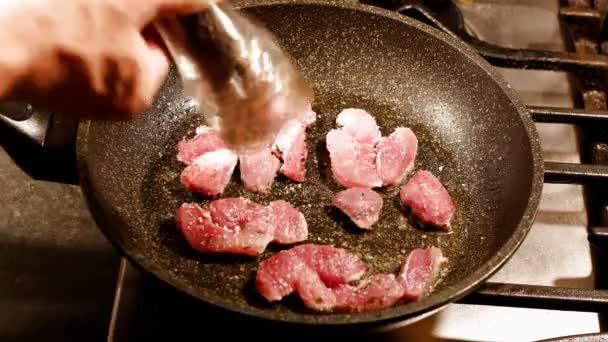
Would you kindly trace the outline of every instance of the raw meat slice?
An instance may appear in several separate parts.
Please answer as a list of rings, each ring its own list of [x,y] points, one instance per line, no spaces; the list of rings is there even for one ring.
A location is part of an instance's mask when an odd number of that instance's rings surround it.
[[[375,274],[364,280],[357,286],[343,284],[334,290],[336,297],[336,308],[359,311],[380,309],[393,305],[402,299],[409,300],[417,300],[430,291],[438,277],[442,266],[447,260],[442,254],[441,249],[434,247],[416,249],[410,252],[405,259],[400,272],[396,278],[393,274]]]
[[[206,153],[196,158],[191,165],[187,166],[182,173],[180,179],[181,183],[191,191],[200,193],[209,196],[213,196],[223,192],[230,179],[238,160],[237,155],[228,149],[220,149],[216,151]]]
[[[240,176],[245,188],[255,192],[264,193],[270,189],[274,181],[277,172],[280,166],[280,161],[274,156],[269,148],[264,148],[259,150],[247,152],[243,152],[239,154],[239,160]]]
[[[411,208],[413,214],[424,224],[432,225],[440,228],[446,231],[450,229],[450,222],[455,212],[456,208],[455,204],[448,192],[436,177],[430,171],[421,170],[416,173],[400,191],[400,200],[407,206]]]
[[[376,155],[375,148],[372,144],[358,143],[355,140],[349,133],[342,129],[333,129],[326,135],[326,146],[329,152],[331,163],[331,168],[333,176],[339,184],[345,187],[363,187],[372,188],[382,186],[382,181],[377,174],[376,165]]]
[[[332,199],[332,204],[342,211],[359,227],[363,229],[370,229],[378,221],[383,203],[382,197],[374,191],[368,188],[362,188],[354,187],[342,191],[335,194]]]
[[[298,294],[306,306],[314,310],[325,311],[336,309],[352,311],[370,311],[391,306],[402,300],[417,300],[431,289],[438,276],[440,267],[446,260],[437,247],[413,250],[404,261],[400,273],[397,277],[393,274],[377,274],[360,281],[358,285],[352,285],[348,283],[359,279],[366,268],[356,257],[345,250],[326,245],[306,244],[282,251],[260,263],[256,276],[256,289],[270,302],[278,301],[294,292]],[[358,272],[345,272],[343,267],[335,267],[343,264],[344,255],[356,261]],[[338,278],[334,276],[342,273]],[[350,277],[344,276],[350,273]]]
[[[181,140],[178,144],[178,150],[177,159],[187,165],[190,165],[198,157],[208,152],[211,152],[227,148],[225,144],[216,132],[212,128],[205,126],[201,126],[196,129],[196,134],[193,138]]]
[[[406,174],[410,172],[414,166],[414,162],[417,152],[418,140],[410,128],[399,127],[391,134],[387,137],[383,137],[379,142],[376,147],[377,154],[376,159],[376,165],[378,174],[382,181],[384,186],[392,187],[400,184]]]
[[[285,125],[278,134],[273,146],[273,150],[281,159],[284,162],[279,171],[287,177],[298,182],[304,182],[306,178],[306,161],[308,154],[308,149],[306,145],[305,136],[306,126],[303,122],[296,120],[292,120]]]
[[[365,265],[355,256],[343,249],[323,245],[305,244],[280,252],[261,263],[258,269],[256,277],[256,286],[259,292],[269,301],[277,301],[295,291],[300,295],[306,306],[316,310],[320,309],[325,310],[332,309],[335,305],[335,296],[330,287],[340,285],[350,281],[359,279],[365,270]]]
[[[335,301],[336,303],[335,295],[320,279],[317,273],[313,270],[307,267],[303,267],[298,279],[295,284],[295,289],[302,300],[307,307],[317,311],[331,311],[335,306]]]
[[[243,227],[237,227],[230,229],[220,226],[213,222],[210,213],[196,204],[184,203],[178,208],[176,216],[177,226],[192,248],[198,251],[206,253],[224,253],[237,254],[251,256],[257,256],[264,251],[273,238],[274,232],[271,225],[267,225],[265,217],[260,217],[243,225]]]
[[[308,244],[292,247],[289,251],[296,255],[307,265],[317,272],[322,281],[328,286],[332,287],[352,281],[357,280],[363,275],[366,269],[366,265],[356,256],[344,249],[326,245]]]
[[[280,158],[283,163],[279,171],[287,177],[298,182],[304,182],[306,179],[306,162],[308,155],[308,148],[306,144],[306,131],[307,127],[316,121],[316,114],[309,105],[307,110],[299,120],[291,120],[284,125],[277,135],[272,147],[272,151]]]
[[[393,274],[375,274],[364,280],[357,286],[352,286],[347,284],[339,286],[334,292],[336,297],[336,308],[345,309],[352,311],[364,311],[380,309],[391,306],[398,302],[404,295],[404,289],[400,283]]]
[[[176,213],[176,220],[177,226],[192,248],[198,250],[202,249],[207,245],[214,231],[221,228],[217,226],[212,222],[211,217],[208,212],[196,204],[184,203],[178,209]]]
[[[398,277],[405,291],[404,295],[408,298],[414,300],[419,298],[432,289],[433,284],[437,278],[442,265],[447,260],[443,255],[440,249],[436,247],[431,247],[424,249],[416,249],[409,253],[404,262]]]
[[[307,266],[298,258],[294,258],[293,254],[288,251],[282,251],[265,260],[260,263],[256,272],[256,287],[260,294],[269,301],[278,301],[290,294],[294,291],[294,284],[298,275],[300,274],[302,269]]]
[[[337,125],[343,128],[343,130],[353,137],[356,142],[375,146],[381,138],[381,133],[374,117],[364,110],[355,108],[348,108],[340,112],[337,117],[336,120]]]
[[[283,164],[280,169],[280,172],[289,178],[297,182],[304,182],[306,179],[306,162],[308,154],[308,150],[305,139],[305,131],[301,130],[295,140],[289,152],[283,154]]]
[[[267,207],[243,197],[234,197],[232,198],[225,198],[212,201],[209,205],[209,211],[212,221],[219,226],[228,229],[237,229],[262,217],[264,218],[263,223],[269,226],[263,229],[271,229],[274,233],[272,242],[280,244],[292,244],[304,241],[308,236],[308,228],[307,223],[302,213],[288,202],[282,200],[271,202]]]
[[[304,241],[308,238],[308,227],[304,215],[289,203],[283,200],[270,202],[269,209],[271,210],[277,224],[273,241],[280,244],[291,244]]]
[[[271,302],[278,301],[295,291],[296,291],[303,301],[306,306],[320,311],[332,309],[335,305],[335,296],[331,289],[327,288],[313,269],[308,266],[296,255],[290,250],[282,251],[260,263],[256,275],[256,288],[264,298]]]
[[[209,210],[212,221],[222,227],[233,229],[238,226],[241,226],[250,221],[263,214],[267,216],[268,212],[263,205],[254,202],[244,197],[233,197],[214,200],[209,205]]]

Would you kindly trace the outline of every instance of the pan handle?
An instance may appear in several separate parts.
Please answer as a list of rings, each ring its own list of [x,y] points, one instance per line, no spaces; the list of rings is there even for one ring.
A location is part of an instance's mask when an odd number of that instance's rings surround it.
[[[0,122],[12,129],[35,144],[48,149],[57,150],[72,148],[74,144],[77,125],[76,120],[51,113],[34,109],[31,105],[23,103],[13,102],[0,102]]]
[[[77,184],[76,160],[75,152],[78,121],[68,117],[35,109],[32,105],[13,102],[1,102],[0,107],[0,145],[18,165],[22,170],[32,176],[33,178],[72,184]]]
[[[18,121],[22,121],[28,119],[34,113],[32,105],[10,101],[8,102],[0,102],[0,113],[5,116],[13,120]]]
[[[0,119],[4,124],[28,139],[33,143],[41,146],[45,146],[46,137],[50,121],[50,114],[37,111],[34,111],[32,106],[13,102],[0,103]]]

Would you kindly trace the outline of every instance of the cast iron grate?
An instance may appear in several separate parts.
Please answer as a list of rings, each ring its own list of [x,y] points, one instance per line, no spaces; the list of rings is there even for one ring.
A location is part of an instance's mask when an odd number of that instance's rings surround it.
[[[592,245],[595,273],[602,275],[599,259],[605,259],[605,251],[608,244],[608,114],[606,102],[606,82],[608,74],[608,28],[603,28],[608,6],[605,1],[577,0],[564,1],[559,16],[570,46],[569,52],[506,48],[487,43],[474,37],[467,32],[460,12],[451,1],[437,0],[411,0],[407,1],[381,0],[371,0],[369,4],[396,11],[426,22],[467,43],[494,66],[514,68],[562,71],[570,72],[580,85],[577,96],[578,105],[585,109],[528,106],[534,121],[548,123],[565,123],[577,125],[581,143],[582,163],[545,162],[545,183],[560,183],[581,184],[585,186],[585,197],[589,219],[589,240]],[[461,303],[574,311],[608,312],[608,288],[599,275],[597,289],[589,289],[488,282],[481,286],[477,291],[461,300]]]

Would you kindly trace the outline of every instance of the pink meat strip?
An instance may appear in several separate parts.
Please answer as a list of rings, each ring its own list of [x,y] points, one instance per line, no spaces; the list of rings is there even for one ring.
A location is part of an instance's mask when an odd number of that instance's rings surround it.
[[[308,233],[307,224],[302,214],[295,208],[285,201],[276,201],[267,206],[261,205],[243,197],[235,197],[215,200],[210,203],[206,209],[194,204],[184,204],[178,209],[177,222],[180,230],[193,248],[202,252],[217,253],[224,252],[256,256],[263,252],[269,243],[274,242],[280,244],[293,244],[306,240]]]
[[[368,188],[385,187],[392,187],[400,184],[404,177],[412,170],[417,152],[418,141],[412,130],[401,126],[388,136],[383,138],[374,117],[364,110],[353,108],[348,108],[339,113],[336,119],[338,128],[332,130],[327,134],[326,143],[330,156],[333,176],[339,184],[345,187],[364,187]]]
[[[326,245],[312,244],[304,244],[292,248],[289,250],[302,260],[307,265],[312,269],[319,274],[319,276],[326,285],[331,287],[346,283],[360,279],[366,269],[366,265],[356,256],[344,249]]]
[[[265,193],[269,191],[273,183],[280,166],[280,161],[274,156],[269,148],[266,148],[255,151],[239,153],[239,160],[240,176],[245,188],[254,192]]]
[[[418,142],[416,136],[410,128],[399,127],[387,137],[382,138],[376,147],[377,154],[376,159],[376,164],[378,175],[382,180],[383,186],[390,187],[399,185],[407,173],[413,169],[415,159],[417,152]]]
[[[438,179],[430,171],[421,170],[416,173],[400,191],[400,198],[404,205],[411,208],[413,214],[424,224],[431,225],[447,231],[450,229],[450,222],[456,210],[456,206],[450,195]]]
[[[291,179],[300,182],[306,181],[306,161],[308,154],[308,150],[305,139],[306,128],[316,121],[316,114],[309,105],[307,111],[297,120],[290,121],[279,133],[272,147],[253,151],[239,152],[238,158],[227,146],[213,129],[206,126],[197,128],[195,137],[188,139],[184,139],[178,143],[178,150],[177,159],[189,166],[182,172],[181,181],[189,190],[212,196],[222,193],[229,181],[236,165],[240,162],[240,175],[245,188],[254,192],[265,193],[269,191],[278,171]]]
[[[331,249],[340,250],[344,252],[330,254],[319,261],[317,257],[312,257],[321,245],[306,244],[283,251],[260,263],[256,277],[256,287],[262,296],[273,303],[294,292],[298,294],[306,306],[313,310],[326,311],[333,310],[364,311],[375,310],[391,306],[402,300],[416,300],[430,290],[439,274],[440,267],[446,260],[442,255],[440,250],[434,247],[413,250],[406,259],[399,276],[392,274],[375,274],[361,281],[356,285],[349,284],[348,275],[355,273],[345,272],[343,267],[331,269],[321,265],[326,263],[345,264],[345,255],[350,259],[357,257],[344,250],[328,246],[323,246],[324,254]],[[339,277],[329,277],[322,272],[343,272]],[[357,274],[356,280],[361,276],[362,272]],[[312,265],[311,260],[318,260]]]
[[[217,134],[214,130],[206,126],[201,126],[196,129],[196,134],[193,138],[181,140],[178,144],[178,150],[177,159],[187,165],[190,165],[198,157],[208,152],[212,152],[221,149],[226,149],[227,147],[220,137]]]
[[[292,120],[285,125],[278,134],[273,146],[273,150],[281,159],[284,162],[279,171],[287,177],[298,182],[304,182],[306,179],[306,162],[308,154],[308,150],[305,139],[306,124],[298,120]]]
[[[432,289],[433,283],[438,277],[441,267],[447,260],[443,255],[440,249],[436,247],[431,247],[424,249],[415,249],[407,256],[402,266],[398,279],[401,283],[405,291],[404,296],[409,299],[416,300]]]
[[[382,186],[382,181],[379,177],[376,170],[376,155],[375,148],[372,144],[356,143],[355,138],[346,131],[342,129],[333,129],[326,135],[326,145],[330,156],[332,173],[336,181],[344,187],[360,187],[373,188]]]
[[[256,287],[260,294],[270,302],[279,301],[284,297],[296,291],[306,306],[314,310],[321,311],[331,310],[335,306],[336,300],[333,291],[322,282],[317,273],[292,252],[290,250],[282,251],[260,263],[256,275]]]
[[[273,241],[280,244],[293,244],[298,242],[305,241],[308,237],[308,226],[306,221],[304,215],[289,203],[283,200],[278,200],[270,203],[268,207],[271,211],[277,224]]]
[[[185,203],[178,208],[176,215],[177,226],[192,248],[198,251],[206,253],[223,253],[236,254],[250,256],[259,256],[266,248],[268,244],[272,241],[274,234],[273,226],[267,222],[266,217],[259,217],[241,226],[230,228],[221,226],[212,221],[209,211],[195,204]]]
[[[332,204],[338,208],[348,216],[359,228],[366,229],[371,229],[372,227],[379,219],[383,203],[382,197],[374,191],[368,188],[358,188],[354,187],[339,192],[334,195],[332,199]]]
[[[350,280],[358,279],[364,271],[365,265],[360,262],[357,257],[342,249],[326,246],[310,244],[304,244],[278,253],[260,263],[256,276],[256,287],[262,296],[271,302],[280,300],[284,297],[294,292],[298,294],[306,306],[315,310],[324,311],[333,309],[336,305],[336,296],[328,284],[338,285]]]
[[[407,255],[397,278],[392,274],[377,274],[369,277],[356,286],[344,284],[337,288],[334,292],[336,296],[336,308],[354,311],[366,311],[384,308],[391,306],[402,300],[410,301],[417,300],[431,291],[435,282],[438,278],[442,266],[447,260],[442,254],[441,250],[435,247],[414,249]]]
[[[403,298],[404,294],[404,289],[401,284],[393,274],[377,274],[369,277],[356,286],[346,285],[342,285],[334,291],[336,298],[336,309],[344,309],[352,311],[366,311],[379,309],[388,307],[393,305]]]
[[[309,152],[306,143],[306,129],[316,121],[316,114],[309,105],[307,111],[303,114],[299,120],[292,120],[285,124],[278,134],[272,147],[273,152],[281,159],[283,163],[279,171],[287,177],[298,182],[304,182],[306,179],[306,162]]]
[[[220,149],[215,151],[206,153],[196,158],[193,163],[185,168],[180,176],[180,180],[183,185],[191,191],[200,193],[209,196],[214,196],[222,193],[229,182],[232,174],[238,161],[237,155],[227,149]]]

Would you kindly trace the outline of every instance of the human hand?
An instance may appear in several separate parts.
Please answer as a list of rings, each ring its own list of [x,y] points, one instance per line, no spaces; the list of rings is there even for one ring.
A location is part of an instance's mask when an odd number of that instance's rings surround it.
[[[149,25],[156,19],[164,15],[185,14],[204,9],[212,0],[0,0],[0,22],[3,28],[0,33],[0,42],[3,51],[0,57],[0,99],[26,102],[38,108],[85,117],[97,117],[107,119],[123,119],[141,113],[154,101],[155,96],[166,77],[169,64],[166,56]]]

